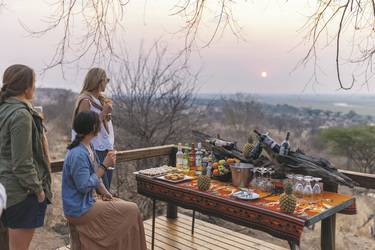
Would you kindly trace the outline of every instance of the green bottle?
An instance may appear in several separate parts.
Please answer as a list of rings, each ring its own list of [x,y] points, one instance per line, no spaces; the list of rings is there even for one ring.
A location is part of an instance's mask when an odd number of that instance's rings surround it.
[[[185,152],[184,150],[182,165],[183,163],[183,171],[186,172],[190,172],[190,168],[189,151],[189,145],[187,142],[185,145]]]

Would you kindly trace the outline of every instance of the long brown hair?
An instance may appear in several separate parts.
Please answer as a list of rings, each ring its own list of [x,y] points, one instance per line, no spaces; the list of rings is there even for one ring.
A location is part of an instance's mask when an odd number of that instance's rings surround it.
[[[4,101],[5,99],[10,97],[17,96],[23,93],[27,89],[33,86],[35,79],[35,74],[33,70],[29,67],[25,65],[20,64],[16,64],[9,67],[4,71],[3,78],[3,83],[2,87],[0,91],[0,106]]]
[[[107,77],[105,70],[101,68],[93,68],[89,70],[84,80],[82,89],[80,93],[81,95],[84,91],[88,91],[90,92],[98,88],[102,82],[102,81],[106,79]],[[100,93],[99,98],[102,104],[104,103],[105,99],[104,95]]]

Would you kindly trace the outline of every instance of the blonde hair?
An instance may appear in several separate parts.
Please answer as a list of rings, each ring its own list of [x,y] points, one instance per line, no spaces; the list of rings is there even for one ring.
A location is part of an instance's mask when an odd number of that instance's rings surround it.
[[[88,91],[90,92],[98,88],[99,86],[102,82],[104,80],[107,78],[105,70],[100,68],[93,68],[89,70],[84,80],[83,85],[81,92],[81,93],[84,91]]]
[[[105,70],[101,68],[93,68],[89,70],[84,80],[82,89],[80,93],[81,94],[86,91],[90,92],[98,88],[102,82],[102,81],[106,79],[107,77]],[[102,104],[105,102],[105,98],[103,94],[101,92],[99,96],[99,100]]]
[[[4,72],[3,79],[3,83],[2,87],[0,91],[0,106],[4,101],[5,99],[10,97],[17,96],[23,93],[27,89],[33,86],[33,84],[35,81],[35,74],[33,70],[29,67],[25,65],[20,64],[16,64],[7,68]]]

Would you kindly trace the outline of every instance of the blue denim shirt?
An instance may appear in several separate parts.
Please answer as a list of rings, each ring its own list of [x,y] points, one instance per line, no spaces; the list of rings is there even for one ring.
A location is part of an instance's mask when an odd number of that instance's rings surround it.
[[[64,214],[70,217],[79,217],[88,211],[94,203],[93,192],[103,180],[97,178],[93,161],[92,161],[88,150],[81,142],[78,146],[70,150],[66,155],[63,167],[62,184],[62,196],[63,210]],[[91,148],[92,148],[98,163],[99,161],[92,144],[90,143]]]

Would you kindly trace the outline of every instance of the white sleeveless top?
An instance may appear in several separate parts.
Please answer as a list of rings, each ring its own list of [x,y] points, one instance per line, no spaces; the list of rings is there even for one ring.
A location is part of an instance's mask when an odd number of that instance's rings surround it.
[[[95,150],[102,151],[109,150],[113,150],[114,140],[114,135],[112,123],[112,120],[108,122],[108,126],[110,133],[108,134],[102,122],[101,125],[101,130],[97,136],[93,138],[92,143],[95,149]],[[89,99],[83,99],[85,100],[89,100],[90,106],[90,110],[91,110],[99,114],[102,112],[98,109],[94,107]],[[101,105],[99,100],[92,96],[92,99],[99,105]],[[72,141],[73,141],[76,135],[76,133],[72,128]]]

